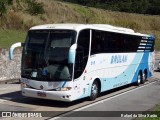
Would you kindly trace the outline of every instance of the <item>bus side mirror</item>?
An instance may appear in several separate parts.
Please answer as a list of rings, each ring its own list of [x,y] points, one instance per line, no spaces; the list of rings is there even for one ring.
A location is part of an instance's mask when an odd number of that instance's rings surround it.
[[[13,58],[13,52],[15,48],[24,46],[24,43],[19,42],[14,44],[10,47],[9,53],[9,57],[11,61]]]
[[[72,63],[72,65],[75,61],[75,58],[76,54],[77,44],[74,44],[70,47],[69,52],[68,59],[68,63]]]

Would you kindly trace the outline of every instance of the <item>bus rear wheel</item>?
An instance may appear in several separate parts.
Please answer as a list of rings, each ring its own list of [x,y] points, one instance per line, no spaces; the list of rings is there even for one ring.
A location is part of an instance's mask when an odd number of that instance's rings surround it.
[[[99,93],[99,89],[98,82],[95,80],[92,85],[91,90],[90,100],[95,100],[97,98]]]
[[[143,76],[143,81],[146,82],[147,80],[147,71],[144,71]]]
[[[136,84],[138,86],[142,83],[143,79],[143,77],[141,73],[142,72],[139,72]]]

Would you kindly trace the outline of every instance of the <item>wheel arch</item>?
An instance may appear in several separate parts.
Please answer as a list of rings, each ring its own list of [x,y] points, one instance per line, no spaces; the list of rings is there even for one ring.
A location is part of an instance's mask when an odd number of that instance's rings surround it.
[[[140,69],[138,73],[139,74],[141,74],[142,76],[143,73],[144,72]]]
[[[101,89],[101,82],[99,78],[95,78],[93,82],[96,81],[98,82],[99,91],[98,91],[100,95]]]
[[[148,76],[148,70],[145,68],[143,73],[147,74],[146,75],[147,78]]]

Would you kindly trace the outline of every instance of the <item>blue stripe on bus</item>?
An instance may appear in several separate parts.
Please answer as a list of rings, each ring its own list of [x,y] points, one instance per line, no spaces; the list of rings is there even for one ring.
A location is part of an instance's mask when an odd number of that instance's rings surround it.
[[[132,62],[125,71],[122,71],[122,74],[119,75],[112,78],[102,78],[100,79],[102,83],[102,86],[101,91],[104,91],[112,89],[117,87],[122,86],[126,84],[128,84],[132,81],[134,77],[133,75],[133,71],[137,71],[136,70],[138,66],[134,63],[139,63],[139,62],[142,57],[143,53],[137,53]]]
[[[151,36],[147,39],[153,41],[155,40],[155,39],[154,35],[149,35]]]
[[[67,81],[65,81],[62,86],[62,88],[65,86],[66,82]]]
[[[135,74],[134,75],[133,80],[132,78],[132,83],[137,81],[137,77],[138,75],[140,70],[142,70],[143,73],[145,68],[146,70],[147,68],[148,73],[149,73],[150,73],[148,63],[149,56],[149,52],[144,52],[144,54],[142,58],[140,63],[142,64],[139,64],[138,68],[137,69]],[[150,77],[151,75],[152,74],[147,74],[149,75],[146,77]]]
[[[119,75],[112,78],[100,78],[102,85],[101,92],[112,89],[118,87],[122,86],[126,84],[133,83],[137,81],[137,77],[139,73],[139,72],[141,69],[143,73],[146,68],[148,72],[148,76],[146,77],[150,77],[151,75],[150,73],[148,64],[149,52],[144,52],[144,55],[143,53],[141,54],[142,53],[136,54],[136,55],[133,61],[132,62],[125,71],[122,71],[122,74]],[[139,62],[142,64],[137,65],[134,63],[139,63]],[[135,73],[133,72],[134,70],[135,72]]]
[[[148,44],[145,46],[150,47],[152,46],[152,44]]]

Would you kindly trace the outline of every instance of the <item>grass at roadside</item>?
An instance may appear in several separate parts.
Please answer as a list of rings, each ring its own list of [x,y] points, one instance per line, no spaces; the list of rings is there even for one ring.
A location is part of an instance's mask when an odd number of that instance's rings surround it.
[[[25,39],[27,32],[18,30],[12,30],[4,29],[0,29],[0,48],[8,48],[13,44],[17,42],[24,42],[25,40]]]
[[[156,108],[158,112],[159,110],[160,112],[160,104],[156,106],[158,107]]]
[[[141,118],[134,118],[131,120],[160,120],[160,117],[149,117],[143,118],[145,117]],[[160,112],[160,103],[158,104],[153,108],[152,107],[153,110],[151,111]],[[152,114],[151,113],[151,115],[152,115]]]
[[[160,117],[154,117],[156,118],[152,117],[154,118],[150,117],[146,117],[148,118],[144,118],[141,120],[160,120]],[[159,111],[160,113],[160,104],[159,104],[157,105],[156,105],[154,109],[155,111]]]
[[[160,51],[160,39],[157,39],[155,43],[155,50]]]

